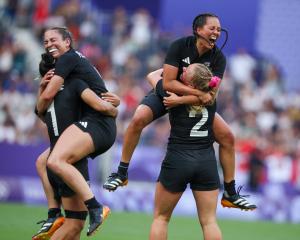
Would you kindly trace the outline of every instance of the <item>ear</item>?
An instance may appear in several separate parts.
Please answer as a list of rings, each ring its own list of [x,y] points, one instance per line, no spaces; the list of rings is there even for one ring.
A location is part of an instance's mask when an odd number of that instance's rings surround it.
[[[66,38],[66,41],[69,47],[71,48],[71,42],[70,38]]]

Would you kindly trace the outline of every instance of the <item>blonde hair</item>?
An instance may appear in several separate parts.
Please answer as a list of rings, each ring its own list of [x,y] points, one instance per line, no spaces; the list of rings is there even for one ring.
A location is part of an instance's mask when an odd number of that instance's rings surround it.
[[[209,104],[207,105],[211,105],[214,103],[216,96],[216,91],[214,91],[214,88],[210,87],[209,84],[211,80],[213,77],[213,75],[210,69],[206,66],[204,64],[196,63],[197,64],[193,64],[193,71],[191,79],[191,83],[195,88],[207,93],[208,92],[210,92],[211,93],[213,98]],[[190,105],[190,110],[193,110],[197,112],[197,113],[201,112],[201,111],[203,107],[202,105],[192,105],[191,107]]]

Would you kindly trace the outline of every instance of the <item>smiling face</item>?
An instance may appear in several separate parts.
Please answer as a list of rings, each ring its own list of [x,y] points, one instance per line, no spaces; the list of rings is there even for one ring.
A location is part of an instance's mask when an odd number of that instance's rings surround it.
[[[201,38],[201,37],[197,39],[204,47],[208,49],[212,49],[214,47],[217,40],[220,37],[221,33],[221,27],[219,19],[216,17],[207,17],[206,19],[206,23],[201,27],[197,27],[196,32],[203,37],[208,40],[208,42]]]
[[[72,41],[68,38],[63,39],[63,36],[56,30],[47,30],[44,34],[44,47],[47,52],[48,52],[56,59],[58,58],[70,49],[71,42]]]

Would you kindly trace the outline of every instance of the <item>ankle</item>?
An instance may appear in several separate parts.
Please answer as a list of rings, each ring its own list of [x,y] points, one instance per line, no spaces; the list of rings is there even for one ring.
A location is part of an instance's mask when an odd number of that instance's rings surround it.
[[[118,174],[123,176],[127,176],[128,175],[128,171],[129,163],[126,163],[121,161],[118,168]]]
[[[48,211],[48,218],[53,218],[57,217],[61,215],[61,209],[59,208],[49,208]]]
[[[102,205],[97,201],[95,197],[92,198],[85,201],[84,202],[84,203],[88,209],[88,210],[101,207]]]
[[[236,193],[235,184],[235,180],[233,180],[228,183],[224,181],[224,190],[230,195],[234,195],[238,193]]]

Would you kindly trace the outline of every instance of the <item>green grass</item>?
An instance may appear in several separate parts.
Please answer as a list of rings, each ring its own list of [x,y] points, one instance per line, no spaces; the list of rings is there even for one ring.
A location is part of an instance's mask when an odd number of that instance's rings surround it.
[[[223,235],[223,240],[300,240],[300,225],[292,224],[277,224],[269,222],[247,222],[223,220],[219,222]],[[33,234],[38,228],[35,222],[45,217],[47,209],[45,207],[29,206],[25,205],[0,203],[0,240],[22,240],[30,239]],[[86,238],[84,230],[81,240],[94,239],[117,240],[141,240],[148,239],[148,235],[152,218],[153,216],[139,213],[119,213],[113,212],[96,235],[90,238]],[[169,240],[197,240],[202,239],[202,235],[200,227],[196,218],[174,216],[169,227]]]

